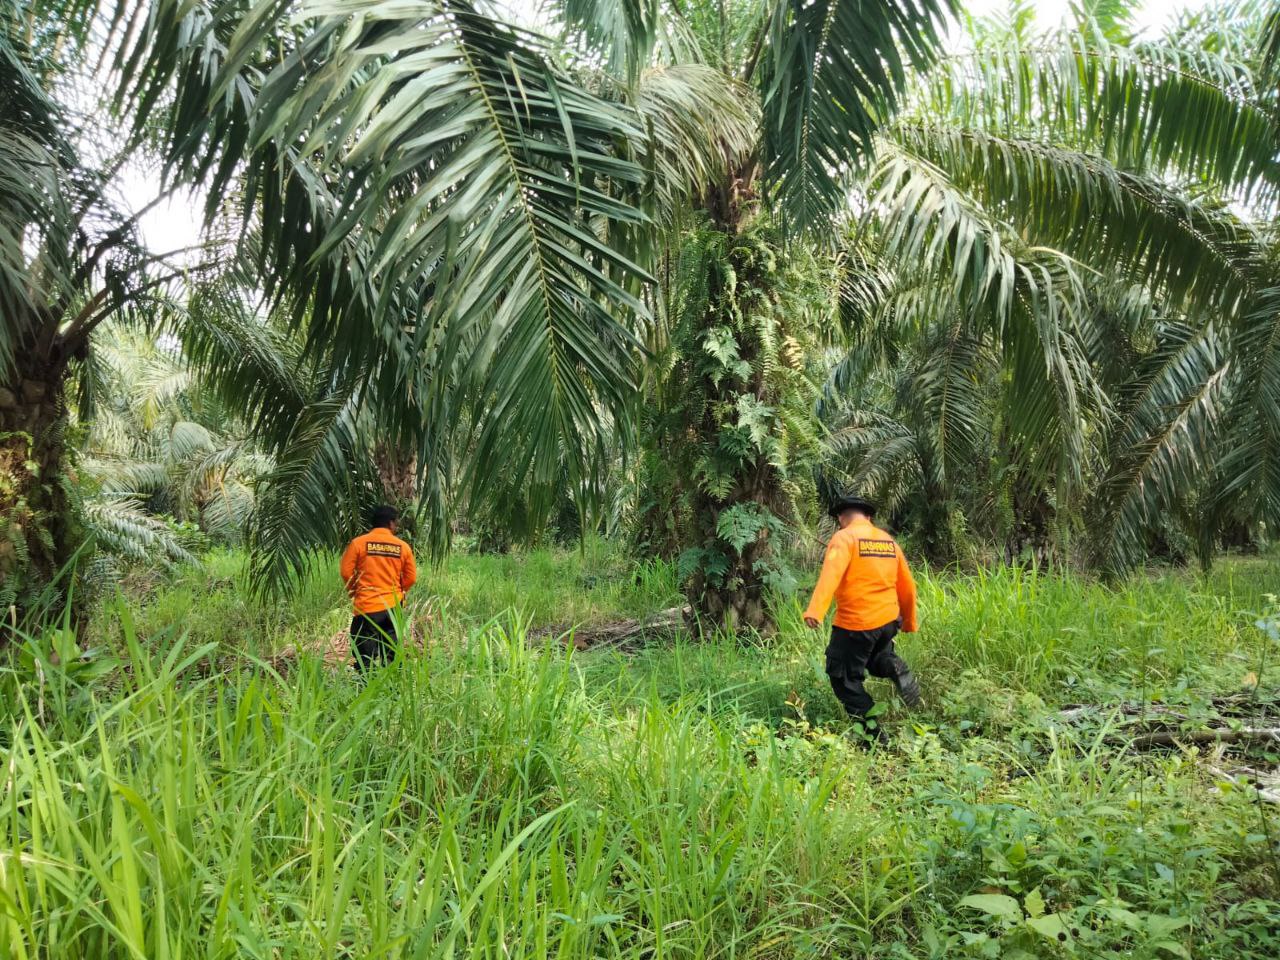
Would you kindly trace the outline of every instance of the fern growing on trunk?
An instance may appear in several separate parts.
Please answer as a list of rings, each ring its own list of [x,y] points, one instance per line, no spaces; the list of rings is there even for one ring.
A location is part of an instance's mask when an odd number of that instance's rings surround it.
[[[707,227],[690,232],[680,248],[669,318],[669,337],[646,409],[648,449],[645,462],[650,494],[642,530],[650,541],[682,545],[678,564],[695,611],[712,625],[768,630],[767,591],[793,589],[794,578],[777,543],[786,535],[797,501],[812,494],[807,469],[818,451],[818,436],[811,412],[816,393],[802,363],[813,344],[813,332],[830,313],[830,284],[824,280],[822,263],[798,244],[783,248],[774,228],[761,219],[748,219],[737,232]]]

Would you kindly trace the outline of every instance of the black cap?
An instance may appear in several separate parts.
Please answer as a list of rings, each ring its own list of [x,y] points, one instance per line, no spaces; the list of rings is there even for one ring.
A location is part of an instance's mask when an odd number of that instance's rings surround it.
[[[859,496],[849,495],[844,495],[836,498],[829,507],[829,515],[834,518],[839,516],[843,512],[847,510],[856,510],[870,517],[874,517],[875,506],[872,502]]]

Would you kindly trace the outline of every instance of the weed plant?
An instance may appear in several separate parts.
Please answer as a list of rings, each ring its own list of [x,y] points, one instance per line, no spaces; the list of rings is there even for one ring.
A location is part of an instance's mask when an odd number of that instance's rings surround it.
[[[445,598],[425,649],[377,673],[366,687],[306,656],[281,673],[263,658],[288,639],[342,624],[341,597],[319,576],[289,607],[258,608],[238,591],[236,557],[213,558],[206,576],[102,611],[94,652],[54,629],[18,650],[0,679],[5,780],[0,868],[0,955],[24,958],[412,958],[1181,957],[1254,958],[1280,954],[1280,904],[1251,792],[1217,783],[1194,750],[1137,755],[1115,746],[1113,702],[1137,696],[1191,702],[1239,689],[1263,638],[1250,617],[1278,572],[1268,561],[1236,563],[1207,582],[1176,574],[1114,589],[1011,570],[960,580],[922,576],[924,632],[902,644],[926,687],[927,709],[911,717],[890,709],[891,746],[867,752],[849,739],[821,672],[821,637],[798,626],[798,607],[782,604],[780,636],[768,645],[724,637],[666,642],[629,655],[529,638],[528,624],[643,612],[670,600],[669,573],[584,586],[576,578],[619,568],[578,555],[463,559],[427,581]],[[1096,721],[1079,728],[1056,717],[1061,704],[1099,702]],[[479,619],[486,599],[509,607],[528,583],[541,584],[520,612]]]

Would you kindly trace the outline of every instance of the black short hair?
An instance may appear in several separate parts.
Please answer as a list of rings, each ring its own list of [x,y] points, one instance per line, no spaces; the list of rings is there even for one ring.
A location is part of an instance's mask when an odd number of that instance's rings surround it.
[[[375,527],[384,527],[398,520],[399,514],[397,509],[389,505],[379,505],[372,511],[372,522]]]
[[[834,518],[847,511],[853,510],[864,514],[869,518],[874,518],[875,504],[864,498],[851,494],[847,494],[834,499],[829,509],[829,515]]]

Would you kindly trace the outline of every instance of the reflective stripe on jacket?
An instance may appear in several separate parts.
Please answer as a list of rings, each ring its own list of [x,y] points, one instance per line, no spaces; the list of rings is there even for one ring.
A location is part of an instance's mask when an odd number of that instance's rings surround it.
[[[873,630],[902,617],[902,631],[913,632],[918,628],[916,612],[916,588],[901,549],[889,534],[866,521],[859,521],[837,532],[829,542],[818,582],[804,616],[822,621],[834,597],[836,603],[835,626],[851,630]]]
[[[386,528],[380,527],[352,540],[344,552],[340,566],[340,574],[351,597],[355,613],[374,613],[392,608],[403,600],[405,592],[415,583],[417,574],[415,561],[411,547]]]

